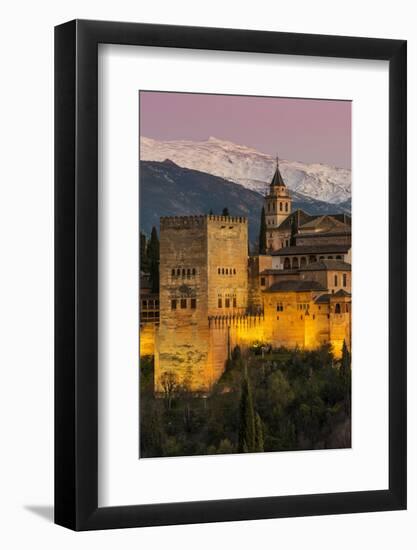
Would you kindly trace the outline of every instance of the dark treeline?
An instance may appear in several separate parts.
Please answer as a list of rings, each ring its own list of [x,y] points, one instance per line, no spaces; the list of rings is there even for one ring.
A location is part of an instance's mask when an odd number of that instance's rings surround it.
[[[166,372],[162,381],[163,391],[160,397],[155,397],[153,391],[153,357],[141,359],[140,402],[141,457],[194,455],[251,452],[298,450],[351,447],[351,377],[350,354],[344,345],[342,360],[335,360],[328,345],[316,351],[304,351],[280,349],[261,353],[260,348],[254,348],[243,357],[238,346],[233,350],[231,359],[227,361],[225,372],[207,397],[199,397],[188,390],[187,383],[179,385],[174,374]]]
[[[140,270],[149,275],[149,279],[152,293],[159,293],[159,254],[160,244],[156,228],[153,226],[149,240],[143,232],[140,233]]]

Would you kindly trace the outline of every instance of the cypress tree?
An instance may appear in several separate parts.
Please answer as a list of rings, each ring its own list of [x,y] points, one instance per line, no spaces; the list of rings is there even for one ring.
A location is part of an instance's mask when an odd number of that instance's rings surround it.
[[[153,227],[151,233],[150,241],[149,239],[147,250],[147,254],[149,265],[149,270],[151,286],[151,293],[159,293],[159,241],[156,229],[157,228]]]
[[[266,221],[265,210],[263,206],[261,213],[260,231],[259,236],[259,254],[266,254]]]
[[[344,339],[342,349],[342,354],[340,370],[345,397],[345,411],[347,416],[350,416],[351,406],[351,359],[349,351],[346,344]]]
[[[296,213],[294,213],[292,220],[291,227],[290,246],[294,246],[296,245],[296,241],[295,236],[297,234],[298,230],[297,222],[296,217]]]
[[[253,452],[255,449],[255,418],[252,399],[251,391],[247,375],[245,376],[242,382],[242,386],[239,413],[239,417],[238,452],[242,453],[247,452]]]
[[[149,273],[149,263],[147,255],[147,241],[145,233],[141,232],[140,233],[140,270],[145,273]]]
[[[347,347],[345,340],[343,342],[342,350],[341,369],[341,373],[343,377],[346,377],[350,370],[350,354]]]
[[[261,419],[258,413],[256,413],[255,418],[255,446],[254,451],[257,452],[262,452],[264,451],[264,447],[263,428]]]

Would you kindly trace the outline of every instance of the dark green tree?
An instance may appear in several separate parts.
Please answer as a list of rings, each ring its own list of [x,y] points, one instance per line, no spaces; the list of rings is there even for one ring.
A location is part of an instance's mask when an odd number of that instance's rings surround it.
[[[222,212],[222,216],[230,216],[229,211],[227,207],[224,207]]]
[[[242,357],[241,350],[239,346],[237,344],[233,349],[231,355],[232,360],[235,361],[236,361]]]
[[[263,452],[264,450],[264,445],[263,428],[262,421],[258,413],[256,413],[255,418],[255,434],[254,451],[257,452]]]
[[[240,404],[239,409],[239,423],[238,446],[238,452],[242,453],[247,452],[253,452],[255,448],[255,417],[251,390],[247,374],[242,381]]]
[[[341,369],[341,373],[344,377],[349,373],[350,369],[350,361],[351,363],[350,355],[345,340],[343,342],[342,348]]]
[[[263,206],[261,213],[260,231],[259,236],[259,254],[266,254],[266,221],[265,210]]]
[[[159,293],[159,241],[156,228],[152,227],[151,236],[147,248],[147,254],[149,265],[149,269],[151,288],[152,293]]]
[[[140,270],[143,272],[148,273],[149,271],[149,263],[147,253],[147,239],[145,233],[141,232],[140,233]]]
[[[344,394],[345,406],[345,411],[347,416],[350,416],[351,408],[351,358],[350,353],[344,339],[342,349],[342,356],[341,360],[340,373],[342,380]]]
[[[296,245],[296,241],[295,237],[298,231],[298,227],[296,213],[294,213],[292,220],[291,227],[290,246],[294,246]]]

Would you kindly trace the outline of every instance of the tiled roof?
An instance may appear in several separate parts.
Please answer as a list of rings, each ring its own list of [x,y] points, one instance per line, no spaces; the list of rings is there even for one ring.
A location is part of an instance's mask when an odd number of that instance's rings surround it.
[[[325,293],[327,294],[323,294],[316,298],[315,303],[318,304],[324,303],[328,303],[330,302],[330,298],[332,295],[333,294]]]
[[[303,224],[300,228],[301,230],[308,229],[313,229],[322,227],[327,228],[332,228],[332,230],[338,228],[347,228],[347,224],[339,220],[335,216],[329,215],[323,215],[314,218]]]
[[[296,292],[311,291],[322,291],[326,290],[320,283],[316,281],[294,280],[286,280],[275,283],[268,288],[265,292],[283,292],[292,291]]]
[[[311,238],[315,238],[317,239],[322,238],[346,236],[351,237],[351,228],[347,226],[345,229],[337,229],[327,232],[328,231],[317,232],[299,233],[295,235],[295,239]]]
[[[350,297],[351,295],[350,293],[342,289],[341,289],[332,295],[335,297]]]
[[[290,230],[292,227],[293,220],[296,216],[297,227],[301,225],[316,217],[317,216],[312,216],[300,209],[298,209],[293,212],[287,216],[287,217],[279,226],[280,230],[286,229]]]
[[[327,253],[347,253],[351,246],[350,244],[326,244],[324,245],[308,245],[292,246],[284,247],[278,250],[271,252],[271,256],[285,256],[296,255],[315,254],[315,255]]]
[[[326,259],[313,262],[300,269],[303,271],[321,271],[334,270],[347,271],[351,271],[351,264],[348,263],[341,260]]]

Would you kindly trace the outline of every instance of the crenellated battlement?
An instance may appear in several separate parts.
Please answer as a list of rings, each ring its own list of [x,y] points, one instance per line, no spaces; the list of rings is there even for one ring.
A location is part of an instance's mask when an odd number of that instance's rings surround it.
[[[262,311],[258,313],[249,313],[235,314],[212,316],[208,316],[209,326],[211,328],[221,327],[228,326],[241,326],[239,325],[253,326],[257,324],[263,323],[264,319],[264,315]]]
[[[208,215],[177,216],[168,216],[160,218],[160,223],[161,229],[174,228],[180,228],[201,227],[212,222],[235,223],[247,224],[247,218],[239,216],[231,216],[213,215]]]
[[[206,216],[209,221],[225,222],[232,223],[240,223],[247,224],[247,220],[248,221],[246,217],[237,216],[232,216],[212,215],[208,215]]]
[[[192,216],[169,216],[160,218],[160,225],[161,229],[176,228],[204,227],[207,216],[203,215],[194,215]]]

